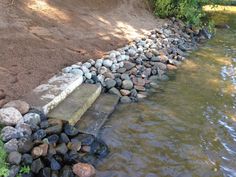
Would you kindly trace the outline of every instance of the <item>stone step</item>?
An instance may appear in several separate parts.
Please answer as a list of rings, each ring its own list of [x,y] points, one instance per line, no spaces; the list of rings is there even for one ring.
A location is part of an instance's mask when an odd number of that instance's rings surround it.
[[[111,114],[115,109],[115,108],[119,101],[119,96],[110,94],[102,94],[94,103],[82,117],[76,124],[76,127],[79,128],[80,132],[88,134],[93,134],[91,135],[97,136],[99,131],[106,121]]]
[[[101,93],[101,85],[87,84],[82,84],[77,88],[62,102],[55,108],[49,112],[48,117],[67,121],[72,125],[73,125],[80,120],[81,116],[88,110]]]
[[[79,75],[76,75],[67,73],[67,74],[63,73],[59,73],[48,80],[48,82],[39,86],[36,88],[31,92],[21,98],[23,100],[27,102],[32,106],[30,107],[36,108],[42,111],[47,115],[49,111],[56,107],[59,103],[60,103],[70,94],[79,86],[81,85],[83,81],[83,77]]]

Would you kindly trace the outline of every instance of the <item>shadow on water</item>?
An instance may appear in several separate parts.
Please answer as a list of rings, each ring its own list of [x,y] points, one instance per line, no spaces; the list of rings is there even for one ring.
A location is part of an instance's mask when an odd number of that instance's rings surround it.
[[[142,102],[136,104],[124,105],[120,105],[102,132],[101,135],[111,149],[111,155],[98,165],[98,176],[105,177],[143,177],[170,176],[183,177],[196,176],[206,177],[227,176],[232,177],[236,176],[236,41],[236,14],[231,14],[224,13],[223,18],[216,18],[221,22],[229,24],[232,28],[217,30],[215,38],[210,41],[192,54],[176,73],[170,73],[170,81],[161,83],[160,86],[162,91],[154,90],[150,91],[150,97]]]

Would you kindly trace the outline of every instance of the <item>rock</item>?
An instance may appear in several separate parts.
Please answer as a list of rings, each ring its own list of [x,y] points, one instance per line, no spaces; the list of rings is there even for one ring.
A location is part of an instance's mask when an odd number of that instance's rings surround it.
[[[125,73],[124,72],[121,76],[121,79],[124,80],[130,80],[130,78],[129,74]]]
[[[1,137],[4,142],[6,142],[12,139],[16,139],[19,138],[19,134],[16,129],[10,126],[7,126],[3,128],[1,132]]]
[[[22,118],[22,116],[20,112],[15,108],[11,107],[6,107],[8,108],[4,108],[0,109],[0,124],[3,125],[8,125],[13,126],[17,124]]]
[[[127,72],[126,71],[126,68],[122,67],[118,69],[117,72],[122,74],[123,73]]]
[[[8,156],[8,162],[13,165],[19,165],[20,164],[22,155],[18,152],[16,151],[12,151],[14,152],[10,152],[10,154]]]
[[[18,151],[18,143],[17,139],[11,139],[11,140],[4,144],[4,149],[7,150],[5,151],[9,153],[14,151]]]
[[[78,152],[76,151],[69,151],[66,155],[65,153],[64,160],[66,163],[67,164],[74,164],[80,161],[80,156]]]
[[[82,70],[78,68],[75,68],[73,69],[69,72],[75,75],[78,75],[83,76],[83,74],[84,74]]]
[[[91,153],[96,155],[96,157],[100,158],[98,159],[105,158],[109,153],[109,149],[107,145],[101,140],[96,139],[91,146]]]
[[[153,62],[160,62],[160,58],[158,57],[152,57],[151,60]]]
[[[20,170],[20,166],[16,165],[12,165],[9,170],[9,173],[8,177],[16,177],[18,173]]]
[[[92,74],[90,73],[85,73],[85,77],[88,79],[91,79],[92,78]]]
[[[142,99],[147,97],[147,96],[145,92],[141,93],[142,92],[138,93],[137,97],[139,98],[137,99]]]
[[[42,121],[40,124],[40,128],[45,129],[49,127],[49,124],[47,120],[46,121]]]
[[[39,130],[38,130],[32,135],[34,136],[32,136],[34,140],[41,140],[46,137],[47,134],[46,134],[45,130],[41,129]]]
[[[24,101],[18,100],[13,100],[15,101],[11,101],[4,105],[3,107],[5,108],[9,107],[13,107],[17,109],[21,114],[24,114],[28,112],[30,108],[29,104]]]
[[[135,85],[134,88],[138,91],[145,91],[146,90],[145,87],[137,85]]]
[[[128,51],[129,56],[133,57],[134,56],[136,55],[136,51],[134,49],[130,48]]]
[[[109,78],[105,80],[106,88],[109,89],[115,86],[116,85],[116,81],[112,79],[109,79]]]
[[[28,113],[34,113],[39,115],[41,120],[42,121],[43,121],[47,120],[47,116],[41,111],[34,108],[31,108]]]
[[[48,144],[56,144],[58,142],[59,138],[59,136],[55,134],[52,135],[46,138],[48,142]]]
[[[23,154],[22,157],[22,161],[23,165],[27,165],[25,166],[30,165],[31,165],[33,161],[33,157],[29,154]]]
[[[115,78],[116,83],[116,87],[119,87],[117,88],[121,87],[122,83],[122,80],[119,78]]]
[[[60,135],[59,142],[62,143],[69,143],[70,141],[69,137],[64,133],[61,133]]]
[[[28,138],[22,138],[18,140],[18,151],[21,153],[26,153],[30,151],[33,147],[34,143],[33,144],[32,139],[27,137]]]
[[[61,166],[59,162],[54,158],[52,158],[50,164],[51,169],[56,171],[61,169]]]
[[[149,51],[150,52],[146,52],[145,55],[148,59],[151,59],[153,57],[153,53]]]
[[[73,171],[72,170],[70,166],[65,165],[61,170],[60,175],[60,177],[74,177]]]
[[[141,78],[137,78],[135,76],[132,80],[134,84],[134,85],[143,86],[146,84],[146,80]]]
[[[61,133],[62,129],[62,125],[54,125],[56,126],[49,127],[45,129],[46,134],[50,135],[53,134],[57,134]]]
[[[166,64],[160,63],[162,62],[157,62],[156,65],[158,68],[164,71],[168,68],[167,67]]]
[[[92,144],[95,139],[96,138],[92,135],[88,134],[80,134],[73,139],[76,140],[82,143],[80,144],[82,145],[87,145],[88,146]]]
[[[59,177],[59,172],[57,171],[52,171],[51,177]]]
[[[54,155],[56,155],[56,150],[54,146],[55,145],[49,145],[48,156],[51,157]]]
[[[130,96],[135,97],[136,97],[138,93],[136,89],[132,89],[130,92]]]
[[[124,68],[127,70],[129,70],[136,66],[135,64],[128,61],[124,62]]]
[[[112,88],[108,91],[110,94],[114,94],[119,96],[120,98],[121,96],[120,91],[114,87]]]
[[[74,173],[79,177],[91,177],[95,176],[96,172],[95,168],[92,165],[84,163],[78,163],[74,165],[73,166],[73,173]]]
[[[68,149],[74,151],[80,151],[81,147],[81,142],[79,141],[72,141],[74,142],[69,142],[67,145]]]
[[[81,70],[82,70],[84,74],[87,73],[89,73],[90,72],[88,68],[84,66],[81,66]]]
[[[39,158],[35,160],[34,160],[31,165],[31,171],[34,173],[38,174],[40,170],[44,167],[44,165],[41,159]]]
[[[39,173],[39,176],[42,177],[51,177],[51,169],[47,167],[42,169],[41,169]]]
[[[65,131],[66,135],[71,136],[75,136],[79,133],[79,129],[78,129],[71,125],[70,124],[66,124],[64,127],[64,133]]]
[[[92,64],[90,62],[86,62],[82,65],[89,69],[90,67],[91,69]],[[95,62],[94,61],[94,63],[95,63]]]
[[[37,158],[41,156],[46,156],[48,152],[48,144],[42,144],[38,146],[33,148],[31,152],[31,153],[33,157],[33,158]]]
[[[131,92],[129,90],[121,89],[120,92],[122,96],[126,96],[130,95]]]
[[[115,77],[113,73],[109,71],[108,71],[104,73],[104,77],[106,78],[115,79]]]
[[[111,60],[107,59],[103,61],[103,65],[106,67],[108,67],[108,68],[112,66],[113,62]]]
[[[86,153],[90,153],[91,151],[91,146],[82,146],[81,149],[82,152]]]
[[[20,135],[20,137],[31,136],[32,132],[30,125],[29,125],[25,123],[18,123],[16,126],[16,128],[18,132]]]
[[[79,162],[86,163],[90,164],[95,166],[96,165],[98,161],[97,157],[93,154],[89,153],[87,153],[81,157]]]
[[[35,113],[28,113],[24,115],[23,118],[24,122],[32,126],[39,125],[41,121],[40,116],[39,114]]]
[[[131,90],[133,87],[133,82],[130,80],[124,80],[122,83],[122,88],[127,90]]]
[[[55,147],[56,152],[63,155],[67,153],[68,149],[65,143],[63,143],[58,145],[57,145],[56,149]]]
[[[131,99],[127,96],[122,96],[120,100],[120,102],[125,104],[126,103],[131,103]]]

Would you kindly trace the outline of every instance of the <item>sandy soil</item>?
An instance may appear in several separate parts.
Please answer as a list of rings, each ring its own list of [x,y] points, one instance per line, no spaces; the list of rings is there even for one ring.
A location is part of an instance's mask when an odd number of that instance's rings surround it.
[[[0,4],[0,91],[4,90],[8,99],[17,99],[48,79],[62,68],[68,65],[91,58],[97,58],[102,56],[105,52],[122,46],[130,40],[147,31],[158,26],[164,22],[153,17],[146,0],[51,0],[15,0],[10,6],[11,0],[2,0]]]

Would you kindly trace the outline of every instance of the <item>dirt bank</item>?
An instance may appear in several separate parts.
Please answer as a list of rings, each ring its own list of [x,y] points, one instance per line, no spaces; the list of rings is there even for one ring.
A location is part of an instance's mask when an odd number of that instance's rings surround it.
[[[56,72],[62,68],[75,62],[97,57],[101,56],[104,52],[114,49],[123,45],[129,40],[141,34],[147,30],[151,29],[160,25],[162,21],[154,18],[146,1],[142,0],[76,0],[26,0],[22,1],[18,0],[14,0],[12,5],[8,5],[12,2],[4,0],[0,2],[0,90],[3,89],[8,96],[8,100],[18,98],[49,78]]]

